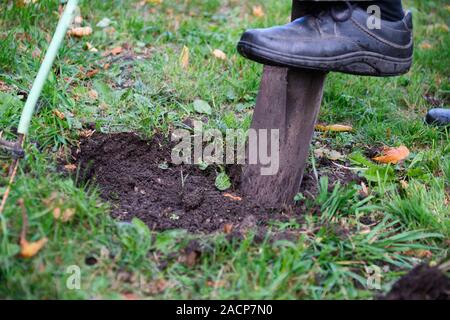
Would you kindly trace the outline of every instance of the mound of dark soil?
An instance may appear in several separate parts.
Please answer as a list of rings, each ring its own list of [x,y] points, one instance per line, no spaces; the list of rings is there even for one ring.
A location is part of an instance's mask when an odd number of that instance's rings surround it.
[[[423,264],[416,267],[394,284],[392,290],[384,297],[381,299],[388,300],[450,300],[450,279],[441,271],[436,267],[430,267],[425,264]]]
[[[256,227],[266,227],[271,220],[287,222],[291,219],[301,220],[301,211],[299,207],[289,209],[282,212],[272,212],[259,207],[253,200],[240,194],[238,179],[235,179],[234,187],[224,193],[215,188],[216,168],[210,167],[203,172],[197,165],[172,166],[170,158],[172,147],[162,136],[155,136],[149,141],[143,140],[133,133],[120,133],[118,134],[96,134],[82,141],[79,148],[74,154],[83,180],[95,182],[99,187],[102,197],[112,204],[112,215],[121,220],[130,220],[134,217],[141,219],[153,230],[184,229],[194,232],[203,232],[208,233],[225,229],[239,232]],[[232,177],[239,177],[241,167],[232,167],[229,173]]]

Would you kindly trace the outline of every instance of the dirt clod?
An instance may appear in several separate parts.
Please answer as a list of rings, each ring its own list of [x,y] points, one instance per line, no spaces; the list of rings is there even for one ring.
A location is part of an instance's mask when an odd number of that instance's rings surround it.
[[[381,299],[388,300],[450,300],[450,279],[441,271],[436,267],[430,267],[425,264],[423,264],[416,267],[394,284],[391,291],[384,297]]]

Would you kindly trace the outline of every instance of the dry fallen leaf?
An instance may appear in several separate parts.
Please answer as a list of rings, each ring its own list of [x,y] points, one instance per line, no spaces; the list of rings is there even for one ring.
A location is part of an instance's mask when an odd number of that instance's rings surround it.
[[[69,36],[77,37],[81,37],[88,36],[92,34],[92,28],[90,27],[77,27],[69,30],[68,33]]]
[[[98,52],[98,49],[93,46],[90,42],[86,42],[86,46],[87,50],[91,51],[92,52]]]
[[[32,57],[34,58],[38,58],[41,57],[41,50],[39,48],[35,48],[32,53]]]
[[[117,55],[121,53],[123,50],[124,49],[120,46],[116,47],[111,50],[111,54],[113,55]]]
[[[141,300],[141,298],[135,294],[133,293],[123,293],[122,296],[124,300],[130,300],[128,301],[137,300]]]
[[[61,216],[61,209],[59,207],[55,207],[53,210],[53,216],[55,219],[59,219]]]
[[[380,163],[389,164],[396,164],[401,161],[405,159],[409,156],[410,152],[408,148],[405,146],[401,146],[397,148],[386,148],[382,151],[382,155],[381,155],[372,159]]]
[[[60,111],[56,109],[54,110],[53,111],[53,112],[56,116],[62,120],[66,119],[65,118],[64,112],[63,114],[61,111]]]
[[[207,286],[215,288],[221,288],[226,286],[227,285],[226,281],[220,280],[218,281],[207,281]]]
[[[111,55],[115,56],[120,54],[121,52],[122,54],[123,48],[124,47],[119,46],[117,47],[116,47],[110,50],[104,52],[102,55],[104,57]]]
[[[229,193],[225,193],[223,194],[225,198],[226,197],[236,201],[241,201],[242,199],[241,197],[233,195]]]
[[[74,24],[79,25],[83,22],[83,17],[81,16],[76,16],[73,21]]]
[[[12,89],[4,82],[0,80],[0,92],[6,92]]]
[[[180,63],[182,67],[182,68],[186,69],[189,65],[189,48],[185,46],[184,46],[180,56]]]
[[[329,131],[338,132],[349,132],[353,131],[353,128],[351,126],[338,124],[335,124],[331,125],[316,125],[315,128],[316,130],[325,132]]]
[[[95,132],[95,130],[85,129],[86,130],[81,130],[79,134],[81,138],[88,138],[92,136]]]
[[[20,251],[19,255],[24,258],[30,258],[36,255],[45,245],[49,240],[45,237],[39,240],[34,242],[27,242],[26,236],[28,229],[28,218],[24,201],[23,199],[19,199],[18,204],[21,209],[22,215],[22,229],[20,234],[20,238],[19,242],[20,246]]]
[[[93,100],[97,100],[98,98],[98,92],[96,90],[92,89],[88,92],[88,94],[89,98]]]
[[[339,152],[335,150],[333,150],[323,147],[322,147],[314,150],[314,155],[318,158],[327,158],[327,159],[335,161],[340,160],[344,160],[345,158],[345,156]]]
[[[361,187],[360,194],[365,197],[368,197],[369,195],[369,190],[367,186],[364,182],[361,182]]]
[[[35,242],[29,242],[25,239],[21,239],[20,242],[20,256],[24,258],[30,258],[36,255],[45,245],[48,241],[49,240],[45,237]]]
[[[65,209],[62,213],[61,210],[59,207],[55,207],[53,210],[53,218],[54,216],[55,220],[59,220],[62,222],[66,222],[70,221],[75,214],[76,210],[72,208]]]
[[[153,281],[149,283],[145,283],[143,286],[143,291],[150,294],[154,295],[159,294],[163,292],[172,284],[164,279],[158,279]]]
[[[400,182],[401,186],[403,189],[407,189],[409,186],[408,182],[405,180],[401,180]]]
[[[253,15],[257,17],[263,17],[265,14],[263,9],[261,5],[256,5],[258,6],[253,6],[252,11]]]
[[[99,71],[98,69],[95,69],[88,71],[85,75],[86,78],[91,78],[96,75]]]
[[[213,55],[217,58],[221,60],[226,60],[227,58],[226,54],[222,51],[218,49],[216,49],[213,51]]]
[[[199,256],[196,251],[192,251],[188,254],[187,254],[185,262],[188,267],[192,267],[196,265],[198,260]]]
[[[74,208],[68,208],[66,209],[65,209],[62,215],[61,220],[62,222],[66,222],[70,221],[73,217],[75,215],[76,211]]]
[[[65,170],[70,171],[75,171],[77,168],[78,167],[74,164],[68,164],[64,166]]]
[[[233,225],[231,223],[227,223],[226,225],[225,223],[223,230],[224,228],[224,232],[225,234],[229,234],[231,233],[233,229]]]
[[[420,48],[424,50],[428,50],[433,48],[433,45],[427,41],[425,41],[420,44]]]
[[[37,2],[39,0],[17,0],[16,3],[18,7],[23,7],[32,3],[33,3],[33,4]]]
[[[424,259],[431,258],[433,254],[432,253],[430,250],[420,249],[415,249],[413,250],[409,250],[405,252],[405,255],[412,256],[416,257],[420,259]]]

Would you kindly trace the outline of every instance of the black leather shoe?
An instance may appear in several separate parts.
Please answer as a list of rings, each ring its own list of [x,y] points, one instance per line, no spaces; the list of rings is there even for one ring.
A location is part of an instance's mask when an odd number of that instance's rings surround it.
[[[395,22],[381,20],[381,29],[370,29],[367,25],[369,14],[364,10],[356,5],[345,2],[345,3],[330,5],[317,12],[310,13],[286,25],[263,29],[252,29],[245,32],[238,45],[238,50],[243,56],[260,63],[277,66],[342,72],[351,74],[375,76],[394,76],[403,74],[409,71],[413,58],[412,13],[406,12],[403,20]]]
[[[436,108],[429,110],[426,116],[426,123],[431,125],[444,126],[449,126],[450,124],[450,109],[439,108]]]

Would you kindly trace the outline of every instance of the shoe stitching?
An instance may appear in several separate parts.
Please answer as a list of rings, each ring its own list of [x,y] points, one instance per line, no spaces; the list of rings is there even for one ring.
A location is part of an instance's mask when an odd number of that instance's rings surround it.
[[[340,58],[341,59],[350,58],[359,54],[363,53],[367,55],[371,55],[376,58],[382,58],[391,62],[400,63],[410,63],[414,57],[411,56],[407,58],[399,58],[387,56],[371,51],[360,51],[358,52],[353,52],[340,55],[337,56],[325,57],[322,59],[324,63],[330,59]],[[319,57],[304,56],[300,56],[289,54],[280,53],[279,51],[267,48],[245,41],[241,41],[239,45],[244,45],[253,48],[260,49],[260,50],[280,55],[289,58],[296,58],[300,57],[303,59],[309,59],[312,61],[321,61]]]
[[[389,45],[392,47],[400,49],[406,49],[410,48],[413,42],[413,38],[411,35],[409,43],[406,45],[399,45],[387,40],[382,38],[377,35],[372,33],[367,30],[362,26],[352,17],[351,20],[355,26],[368,35],[372,37],[376,40],[384,44]]]

